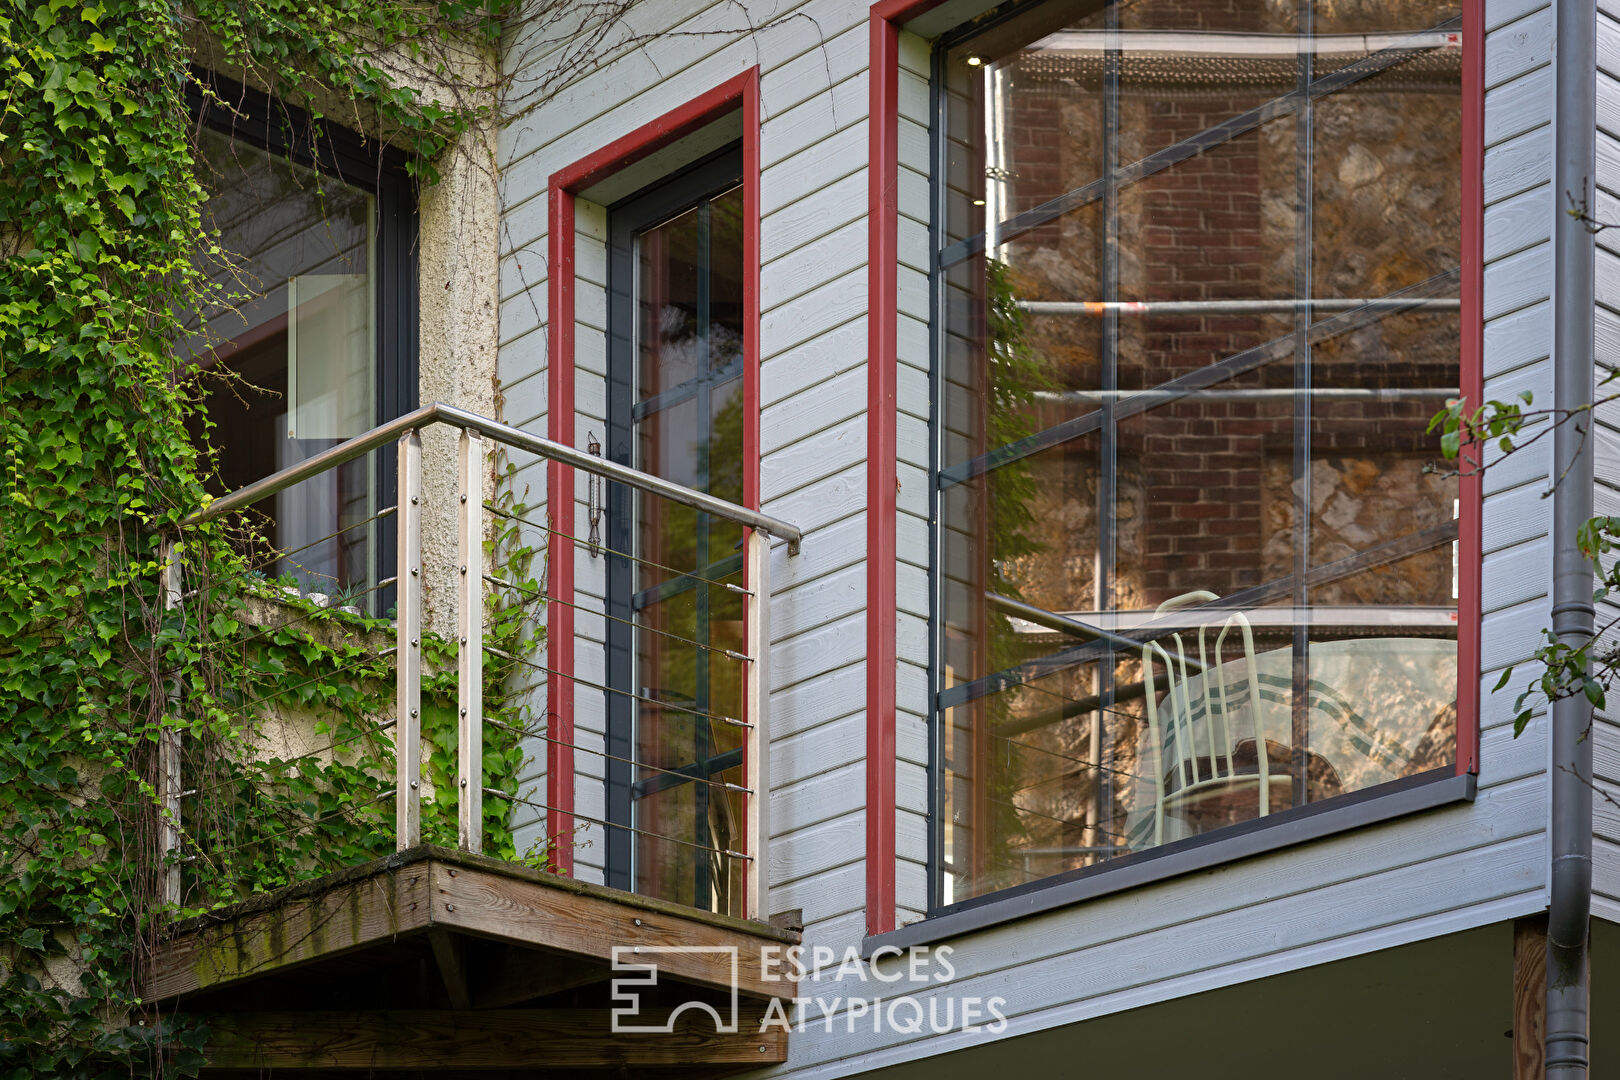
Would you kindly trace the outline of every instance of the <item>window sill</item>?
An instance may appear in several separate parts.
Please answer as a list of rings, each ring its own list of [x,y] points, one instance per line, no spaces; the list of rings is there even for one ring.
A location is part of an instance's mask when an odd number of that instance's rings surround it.
[[[1447,767],[1316,804],[1283,811],[1204,836],[1195,837],[952,905],[910,925],[863,939],[862,955],[870,957],[875,949],[927,945],[1092,899],[1273,851],[1450,804],[1473,801],[1477,777],[1457,774]]]

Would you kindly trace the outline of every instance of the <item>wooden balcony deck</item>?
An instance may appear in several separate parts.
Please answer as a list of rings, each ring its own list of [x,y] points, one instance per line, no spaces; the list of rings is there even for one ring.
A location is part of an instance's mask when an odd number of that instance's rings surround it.
[[[157,943],[143,993],[154,1012],[199,1017],[209,1025],[208,1075],[265,1075],[271,1070],[316,1075],[411,1073],[498,1075],[504,1071],[569,1075],[719,1076],[786,1060],[786,1031],[758,1029],[771,997],[792,997],[793,983],[767,980],[760,967],[761,948],[797,944],[798,934],[451,850],[424,846],[285,889],[174,927]],[[638,988],[643,1000],[633,1022],[653,1026],[676,1012],[672,1032],[613,1034],[611,982],[614,946],[632,948],[657,966],[657,985]],[[705,1001],[724,1017],[735,1002],[736,1032],[718,1032],[707,1013],[679,1005]]]

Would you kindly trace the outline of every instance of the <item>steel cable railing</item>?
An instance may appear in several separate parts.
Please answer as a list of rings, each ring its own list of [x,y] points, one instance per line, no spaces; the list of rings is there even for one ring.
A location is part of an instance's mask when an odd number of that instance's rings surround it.
[[[564,812],[569,816],[608,828],[667,842],[740,860],[755,862],[754,855],[701,844],[695,842],[584,814],[576,810],[568,810],[495,789],[485,788],[485,794],[509,800],[516,803],[551,812]]]
[[[365,518],[342,527],[324,536],[290,549],[275,551],[273,558],[257,566],[250,566],[227,576],[217,581],[209,580],[192,589],[183,591],[181,595],[182,602],[192,599],[255,575],[262,575],[276,563],[333,540],[355,530],[381,521],[396,512],[398,506],[389,506]]]
[[[492,584],[529,595],[533,600],[544,600],[550,603],[556,603],[647,633],[706,651],[717,653],[738,661],[751,662],[752,658],[736,651],[702,642],[633,620],[582,605],[505,581],[485,574],[483,579]]]
[[[395,747],[395,784],[370,802],[394,796],[396,847],[412,848],[421,841],[423,648],[425,632],[422,527],[425,510],[421,430],[442,423],[460,429],[456,497],[457,559],[450,588],[434,594],[455,597],[457,757],[453,789],[460,847],[481,851],[484,796],[543,810],[553,822],[581,821],[741,863],[746,917],[761,918],[767,911],[763,870],[769,786],[765,752],[770,538],[785,540],[790,555],[797,553],[801,532],[779,519],[453,407],[437,404],[417,410],[215,501],[189,522],[212,521],[395,441],[398,458],[397,505],[276,556],[280,560],[391,516],[397,530],[395,574],[344,600],[351,601],[395,587],[395,716],[279,762],[287,767],[322,758],[360,739],[389,732]],[[647,498],[666,499],[745,529],[741,553],[708,567],[681,570],[643,552],[616,550],[487,502],[483,495],[491,442],[617,482]],[[560,663],[519,656],[485,643],[486,597],[505,594],[522,600],[501,610],[544,604],[595,616],[639,639],[736,663],[737,715],[709,704],[706,690],[676,700],[654,688],[591,678],[572,670],[572,647]],[[702,623],[696,632],[580,602],[582,598],[509,580],[485,564],[486,525],[494,517],[534,529],[549,539],[550,558],[572,558],[579,547],[668,575],[660,589],[714,589],[741,602],[744,642],[715,641]],[[692,836],[669,835],[631,816],[592,817],[556,798],[530,799],[483,783],[483,727],[487,723],[506,732],[631,770],[640,783],[694,783],[698,792],[715,791],[717,811],[727,818],[708,844],[709,824],[701,820]],[[567,731],[536,731],[482,715],[485,653],[504,662],[621,701],[638,703],[647,714],[691,724],[692,761],[645,761],[643,751],[610,744],[599,748]],[[160,745],[159,791],[163,802],[164,894],[177,905],[180,898],[179,864],[203,857],[180,852],[182,843],[195,847],[180,821],[181,798],[205,796],[228,783],[187,791],[181,784],[178,734],[166,730]],[[165,607],[171,610],[258,571],[257,566],[183,592],[172,550],[163,564]],[[330,677],[326,675],[215,709],[219,723],[257,716],[275,699]],[[318,608],[229,640],[244,649],[327,613]],[[171,690],[171,708],[183,708],[178,679]],[[717,742],[710,726],[739,733]],[[727,581],[741,561],[743,584]]]
[[[518,657],[500,650],[489,648],[491,653],[552,677],[563,678],[590,689],[620,695],[626,698],[679,713],[741,729],[750,730],[755,726],[746,720],[684,707],[662,699],[587,679]]]
[[[751,591],[736,584],[703,576],[693,571],[680,570],[652,560],[617,550],[607,546],[519,516],[496,510],[489,503],[485,503],[485,509],[499,516],[531,527],[571,542],[592,547],[602,554],[626,559],[637,564],[664,571],[673,575],[676,580],[687,580],[717,587],[742,595],[752,595]]]

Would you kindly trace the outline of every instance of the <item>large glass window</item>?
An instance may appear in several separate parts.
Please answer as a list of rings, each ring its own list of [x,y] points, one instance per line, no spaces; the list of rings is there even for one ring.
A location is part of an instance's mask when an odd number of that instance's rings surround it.
[[[1456,711],[1456,482],[1426,430],[1429,417],[1459,391],[1461,18],[1456,0],[1304,0],[1283,5],[1204,0],[1092,0],[994,12],[936,49],[937,806],[938,901],[946,905],[1454,764]]]
[[[741,527],[689,507],[612,485],[608,505],[608,610],[609,714],[608,809],[615,827],[607,832],[608,884],[710,910],[742,914],[743,747],[744,601]],[[614,460],[738,504],[743,501],[744,350],[743,211],[740,152],[732,151],[611,208],[608,454]]]
[[[399,407],[413,375],[409,346],[415,337],[397,324],[412,315],[397,302],[401,283],[415,284],[408,252],[397,236],[401,201],[396,185],[375,183],[383,171],[372,163],[364,185],[348,180],[339,167],[321,168],[267,148],[269,144],[203,125],[198,136],[199,176],[209,192],[204,219],[219,236],[219,249],[204,258],[209,273],[222,288],[226,303],[205,314],[191,343],[217,458],[217,491],[238,489],[365,432]],[[252,560],[268,577],[289,579],[310,592],[359,596],[375,583],[387,532],[378,522],[391,478],[381,454],[345,464],[257,504]],[[383,267],[382,258],[405,265]]]

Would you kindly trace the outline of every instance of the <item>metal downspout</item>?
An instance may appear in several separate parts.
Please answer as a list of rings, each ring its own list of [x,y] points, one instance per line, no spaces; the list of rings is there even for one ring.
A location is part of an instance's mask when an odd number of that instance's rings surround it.
[[[1554,188],[1557,210],[1554,237],[1554,405],[1560,418],[1570,418],[1556,428],[1554,447],[1553,539],[1554,545],[1553,630],[1560,643],[1578,649],[1590,642],[1594,625],[1593,566],[1578,548],[1579,531],[1593,514],[1593,451],[1590,410],[1594,384],[1594,239],[1585,222],[1571,213],[1571,199],[1583,208],[1592,206],[1596,169],[1595,0],[1557,0]],[[1550,1078],[1586,1080],[1589,1062],[1588,936],[1592,886],[1592,707],[1583,693],[1555,701],[1551,708],[1551,791],[1549,913],[1547,952],[1545,1075]]]

